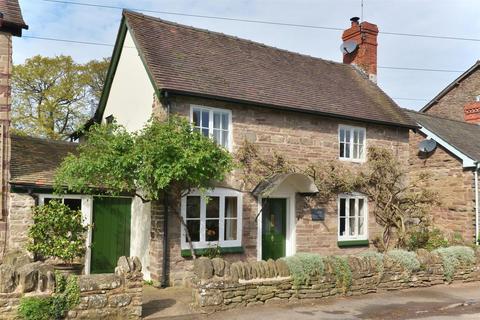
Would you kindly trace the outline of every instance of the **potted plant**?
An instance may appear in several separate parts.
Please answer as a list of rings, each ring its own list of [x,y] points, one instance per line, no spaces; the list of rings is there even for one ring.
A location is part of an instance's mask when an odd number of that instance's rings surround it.
[[[86,249],[86,238],[87,226],[83,226],[81,210],[73,210],[59,201],[54,200],[45,205],[35,207],[33,211],[33,218],[34,224],[30,227],[29,232],[30,242],[27,248],[31,252],[46,257],[59,258],[64,263],[55,264],[53,268],[63,273],[74,274],[80,274],[82,269],[82,264],[74,263],[78,258],[84,257]]]

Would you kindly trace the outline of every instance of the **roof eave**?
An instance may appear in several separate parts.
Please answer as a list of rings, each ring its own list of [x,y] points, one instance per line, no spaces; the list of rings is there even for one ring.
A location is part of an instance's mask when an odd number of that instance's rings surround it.
[[[284,110],[303,113],[310,114],[320,115],[328,117],[363,122],[392,126],[405,128],[408,129],[417,129],[420,127],[416,124],[407,124],[377,120],[357,117],[351,116],[346,116],[337,114],[318,111],[301,109],[296,108],[292,107],[288,107],[279,105],[259,103],[257,102],[238,99],[220,96],[185,91],[165,88],[160,90],[161,94],[168,92],[173,94],[180,95],[212,99],[237,103],[246,104],[264,107],[268,108]]]

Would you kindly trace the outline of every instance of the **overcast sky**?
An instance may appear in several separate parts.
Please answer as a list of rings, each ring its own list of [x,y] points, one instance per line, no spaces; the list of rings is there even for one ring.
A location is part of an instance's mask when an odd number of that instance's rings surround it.
[[[141,0],[64,0],[74,2],[92,3],[130,8],[270,21],[341,28],[349,28],[349,18],[361,15],[360,0]],[[364,0],[364,20],[377,24],[380,31],[417,34],[426,34],[480,39],[480,0]],[[25,19],[30,28],[24,35],[114,44],[121,16],[121,10],[54,3],[43,0],[20,0]],[[335,61],[341,61],[342,57],[339,47],[341,43],[341,31],[291,27],[238,22],[153,13],[148,13],[171,21],[221,32],[260,42],[277,47]],[[467,70],[480,57],[480,41],[446,40],[379,34],[378,61],[379,66],[459,70]],[[378,85],[403,107],[418,109],[460,74],[451,72],[426,72],[384,69],[380,68],[378,72]],[[14,40],[14,63],[21,63],[27,58],[38,54],[52,56],[63,54],[73,56],[75,60],[82,62],[112,55],[112,47],[75,44],[23,38]],[[398,99],[398,98],[424,99],[420,101]]]

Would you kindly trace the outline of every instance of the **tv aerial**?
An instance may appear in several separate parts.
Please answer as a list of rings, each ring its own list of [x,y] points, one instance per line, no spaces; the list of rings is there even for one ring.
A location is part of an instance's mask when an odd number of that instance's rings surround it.
[[[354,41],[350,40],[346,41],[345,41],[341,44],[340,49],[343,54],[348,54],[352,53],[358,48],[358,44]]]
[[[437,145],[436,141],[432,139],[425,139],[419,143],[419,151],[423,153],[429,153],[435,150],[435,149]]]

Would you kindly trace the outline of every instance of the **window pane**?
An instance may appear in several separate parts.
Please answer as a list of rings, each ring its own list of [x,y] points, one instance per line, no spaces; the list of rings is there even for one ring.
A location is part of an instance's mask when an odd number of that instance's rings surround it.
[[[52,201],[54,199],[50,198],[44,198],[44,205],[46,205]]]
[[[345,143],[345,153],[344,157],[346,158],[350,158],[350,143]]]
[[[356,230],[355,223],[356,219],[354,216],[353,218],[349,218],[349,234],[350,236],[354,236],[356,234]]]
[[[359,236],[363,236],[364,234],[364,227],[365,217],[359,217],[358,226],[358,234]]]
[[[341,217],[340,220],[340,236],[344,236],[345,234],[345,230],[346,226],[345,221],[346,219],[343,217]]]
[[[186,225],[187,223],[187,228],[189,232],[192,242],[196,242],[200,241],[200,220],[187,220]],[[188,238],[186,234],[185,236],[185,240],[188,244]]]
[[[225,197],[225,218],[237,218],[237,197]]]
[[[340,143],[340,157],[343,157],[341,158],[345,157],[345,151],[344,153],[345,145],[344,143]]]
[[[213,132],[213,138],[216,143],[220,144],[221,140],[221,130],[217,129],[214,129]]]
[[[226,219],[225,222],[225,231],[224,240],[236,240],[237,238],[237,219]]]
[[[353,131],[354,135],[354,141],[352,142],[356,143],[359,143],[359,130],[355,130]]]
[[[347,143],[350,143],[351,142],[350,138],[350,134],[351,134],[350,130],[345,130],[345,139]]]
[[[187,196],[187,202],[186,215],[187,219],[192,218],[200,218],[200,197],[198,196]]]
[[[355,199],[349,199],[349,216],[351,217],[355,217]]]
[[[209,196],[208,201],[206,208],[206,218],[219,218],[219,206],[220,198],[218,197],[210,197]]]
[[[359,157],[358,148],[358,144],[354,144],[353,147],[353,156],[351,156],[355,159],[358,159]]]
[[[344,142],[345,140],[345,131],[344,129],[340,129],[340,142]]]
[[[363,150],[363,145],[359,145],[359,155],[358,153],[359,158],[363,158],[364,148]]]
[[[360,198],[359,200],[358,198],[358,206],[359,210],[358,215],[360,216],[364,216],[364,199]]]
[[[64,199],[64,204],[70,208],[70,209],[75,210],[81,210],[81,199]]]
[[[227,113],[223,113],[222,116],[222,129],[227,130],[229,129],[229,114]]]
[[[219,237],[219,220],[207,220],[206,223],[206,233],[205,237],[206,241],[218,241]]]
[[[202,121],[201,126],[204,127],[208,128],[209,126],[209,111],[202,111]]]
[[[363,145],[364,143],[364,132],[365,131],[361,130],[359,132],[359,143]]]
[[[228,131],[222,131],[222,140],[221,145],[226,148],[228,148]]]
[[[207,127],[206,129],[202,129],[202,134],[207,137],[209,137],[209,130]]]
[[[345,216],[345,208],[346,200],[345,198],[341,198],[340,201],[339,215],[341,216]]]
[[[193,122],[195,126],[200,126],[200,110],[198,110],[194,109],[193,112]]]
[[[220,128],[221,122],[221,114],[217,112],[214,112],[213,115],[213,120],[214,118],[213,124],[213,128],[217,128],[220,129],[221,127]]]

